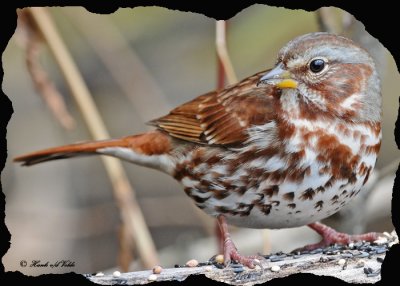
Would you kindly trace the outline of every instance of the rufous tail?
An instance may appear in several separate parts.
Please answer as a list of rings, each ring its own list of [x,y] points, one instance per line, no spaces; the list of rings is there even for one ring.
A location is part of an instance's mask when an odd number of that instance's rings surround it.
[[[14,162],[21,162],[23,166],[29,166],[40,163],[55,160],[83,156],[98,154],[112,155],[113,156],[128,160],[136,157],[133,155],[142,156],[161,155],[167,153],[171,147],[171,138],[166,134],[159,131],[153,131],[143,134],[130,136],[118,139],[84,142],[46,149],[34,152],[14,158]],[[112,150],[124,150],[120,156]],[[134,159],[129,160],[135,163]],[[125,153],[128,158],[124,158]]]

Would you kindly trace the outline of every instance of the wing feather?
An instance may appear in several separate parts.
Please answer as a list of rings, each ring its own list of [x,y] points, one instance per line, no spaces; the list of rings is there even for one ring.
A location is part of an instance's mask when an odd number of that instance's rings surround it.
[[[248,137],[247,129],[251,126],[255,125],[264,124],[273,120],[275,115],[274,106],[277,100],[277,90],[270,86],[266,86],[256,87],[260,77],[268,71],[263,71],[245,79],[238,83],[220,91],[209,92],[181,105],[174,109],[167,115],[149,122],[149,124],[156,126],[176,138],[196,143],[221,145],[240,144],[244,143]]]

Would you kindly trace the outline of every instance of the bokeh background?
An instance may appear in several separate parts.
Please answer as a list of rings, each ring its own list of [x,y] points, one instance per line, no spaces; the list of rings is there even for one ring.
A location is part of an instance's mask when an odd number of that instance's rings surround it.
[[[54,117],[35,88],[27,69],[26,56],[26,30],[20,21],[16,32],[10,40],[2,58],[4,71],[3,89],[13,103],[14,113],[8,126],[8,158],[1,178],[6,198],[6,224],[12,235],[10,249],[2,259],[6,271],[19,271],[31,275],[69,272],[90,273],[118,268],[120,218],[110,182],[100,159],[93,157],[58,161],[26,168],[13,163],[12,157],[43,148],[91,139],[88,130],[59,69],[45,45],[40,50],[39,58],[41,65],[62,95],[76,124],[73,130],[65,130]],[[199,14],[176,11],[155,7],[143,7],[120,9],[111,15],[97,15],[78,7],[70,8],[47,8],[58,30],[71,53],[91,92],[112,137],[120,137],[149,130],[146,122],[167,113],[169,109],[215,88],[217,83],[217,62],[215,46],[215,20]],[[159,255],[160,264],[165,267],[181,264],[192,258],[203,261],[217,253],[214,220],[195,208],[178,183],[166,175],[153,170],[124,163],[124,167],[128,175]],[[346,33],[370,47],[378,62],[382,80],[384,109],[383,142],[375,174],[367,191],[351,205],[325,222],[341,230],[356,233],[364,231],[392,231],[390,204],[394,175],[399,159],[393,133],[398,107],[399,76],[394,60],[388,51],[366,37],[361,24],[357,23]],[[273,66],[276,53],[287,41],[298,35],[323,29],[317,13],[258,5],[252,5],[228,21],[227,44],[234,69],[239,79]],[[242,254],[252,254],[290,250],[318,240],[318,236],[306,227],[287,230],[256,230],[232,228],[233,238]],[[20,260],[35,260],[48,261],[69,260],[74,262],[74,267],[41,268],[20,266]],[[343,26],[351,18],[340,10],[333,10],[322,18],[330,27]],[[136,248],[130,250],[133,258],[130,270],[147,269],[141,262]]]

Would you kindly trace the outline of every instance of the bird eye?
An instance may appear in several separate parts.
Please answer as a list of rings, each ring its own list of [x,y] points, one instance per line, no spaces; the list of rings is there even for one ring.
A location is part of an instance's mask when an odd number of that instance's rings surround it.
[[[324,59],[317,58],[319,59],[315,59],[310,62],[309,67],[312,72],[315,73],[321,72],[324,68],[326,63]]]

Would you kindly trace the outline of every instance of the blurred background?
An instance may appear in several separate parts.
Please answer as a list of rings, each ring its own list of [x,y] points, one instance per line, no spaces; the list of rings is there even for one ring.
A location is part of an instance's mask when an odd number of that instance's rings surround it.
[[[19,271],[29,275],[70,272],[87,273],[117,269],[123,261],[130,263],[129,270],[149,269],[151,265],[143,264],[135,243],[121,244],[121,218],[110,181],[100,159],[95,157],[58,161],[26,168],[13,163],[11,158],[25,153],[53,146],[91,139],[88,129],[59,68],[45,43],[38,44],[34,49],[29,49],[29,41],[32,37],[25,11],[20,9],[18,26],[3,55],[4,78],[3,89],[13,103],[14,113],[8,126],[8,158],[1,178],[6,198],[6,224],[12,235],[10,248],[2,260],[6,271]],[[153,7],[122,8],[110,15],[97,15],[77,7],[73,8],[47,8],[48,12],[78,67],[94,99],[112,137],[120,137],[149,130],[145,123],[168,112],[173,107],[215,88],[217,84],[217,61],[215,43],[216,20],[201,15]],[[340,230],[355,233],[370,231],[392,231],[390,207],[394,176],[399,160],[399,154],[394,141],[394,125],[398,108],[399,75],[391,54],[375,40],[367,36],[362,25],[340,10],[335,9],[313,12],[272,7],[264,5],[252,5],[228,21],[226,42],[234,70],[239,80],[274,65],[276,53],[287,41],[301,34],[323,30],[342,32],[369,48],[377,61],[382,80],[383,92],[383,142],[376,170],[365,191],[348,207],[324,222]],[[215,234],[215,221],[195,208],[178,183],[163,173],[122,162],[158,253],[158,262],[164,267],[172,267],[193,258],[203,262],[218,252]],[[284,230],[260,230],[232,228],[232,237],[242,254],[288,251],[319,240],[318,236],[306,227]],[[52,82],[66,104],[67,113],[59,112],[58,117],[64,117],[64,128],[49,109],[42,91],[35,88],[31,74],[36,69],[36,74]],[[37,260],[53,262],[67,260],[74,262],[74,267],[20,267],[20,260]]]

